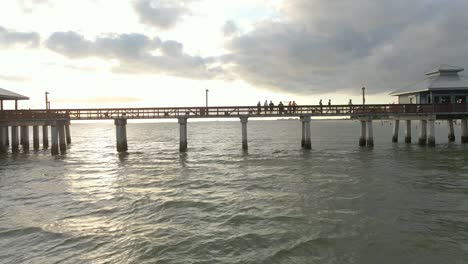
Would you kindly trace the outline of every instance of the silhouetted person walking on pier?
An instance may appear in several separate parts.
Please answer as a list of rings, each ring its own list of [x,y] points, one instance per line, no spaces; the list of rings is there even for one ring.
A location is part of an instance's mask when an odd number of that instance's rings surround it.
[[[261,103],[262,102],[258,101],[257,106],[257,114],[260,114],[261,112]]]
[[[321,98],[319,102],[320,110],[321,115],[323,112],[323,105],[322,100]]]
[[[274,103],[270,100],[269,106],[270,108],[270,114],[274,113],[273,112],[274,107]]]
[[[266,99],[264,102],[264,107],[265,115],[267,113],[268,109],[268,102]]]

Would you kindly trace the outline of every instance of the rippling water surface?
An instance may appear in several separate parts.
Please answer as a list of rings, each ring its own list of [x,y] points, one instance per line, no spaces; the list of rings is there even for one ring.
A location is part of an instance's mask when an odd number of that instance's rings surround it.
[[[249,121],[249,152],[241,151],[240,122],[190,122],[188,129],[189,151],[184,154],[178,153],[178,127],[176,123],[128,124],[129,153],[121,156],[115,152],[115,132],[113,124],[73,124],[72,129],[73,144],[66,155],[52,157],[48,151],[0,156],[0,263],[405,263],[468,263],[468,147],[459,143],[447,144],[446,124],[437,126],[437,148],[391,143],[391,125],[374,122],[375,144],[374,149],[358,148],[357,142],[360,125],[352,121],[312,121],[312,151],[303,151],[300,147],[300,123],[296,121]],[[417,140],[417,127],[413,129],[413,141]]]

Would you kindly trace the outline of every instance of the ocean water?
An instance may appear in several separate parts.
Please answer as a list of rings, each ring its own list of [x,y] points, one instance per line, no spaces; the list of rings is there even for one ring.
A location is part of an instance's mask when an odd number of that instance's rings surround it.
[[[391,127],[389,123],[374,122],[375,148],[358,148],[360,123],[352,121],[312,121],[312,151],[300,149],[300,123],[296,121],[249,121],[249,151],[241,151],[240,122],[188,122],[188,153],[178,153],[178,123],[129,124],[127,128],[129,148],[128,154],[117,154],[115,150],[115,130],[113,124],[72,124],[72,145],[67,154],[53,157],[46,151],[4,155],[0,157],[0,263],[425,263],[468,263],[468,146],[459,144],[460,127],[456,125],[457,143],[447,144],[446,123],[436,126],[437,146],[433,148],[391,143]],[[417,141],[416,123],[413,129],[413,142]]]

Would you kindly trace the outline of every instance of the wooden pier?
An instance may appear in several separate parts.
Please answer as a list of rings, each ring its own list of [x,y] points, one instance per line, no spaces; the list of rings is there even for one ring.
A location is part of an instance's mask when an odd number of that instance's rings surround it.
[[[194,118],[239,118],[241,122],[242,144],[242,149],[248,149],[247,132],[248,118],[298,117],[302,125],[302,131],[301,146],[306,149],[311,149],[310,123],[313,117],[349,117],[353,120],[360,120],[361,126],[359,141],[359,145],[371,147],[374,145],[373,136],[373,120],[394,120],[392,142],[398,142],[400,120],[406,120],[405,143],[411,143],[411,121],[419,121],[421,126],[418,142],[421,145],[435,146],[435,134],[434,125],[436,120],[446,120],[448,124],[448,141],[455,141],[453,125],[454,120],[461,120],[462,127],[461,142],[468,143],[468,104],[462,103],[460,104],[385,104],[363,105],[303,105],[278,107],[280,106],[231,106],[209,107],[167,107],[145,108],[101,108],[79,109],[46,109],[24,110],[0,110],[0,152],[6,153],[11,145],[11,152],[18,152],[20,144],[25,152],[29,151],[30,145],[29,127],[33,126],[33,149],[39,149],[39,132],[42,125],[43,141],[43,148],[49,148],[49,126],[51,131],[50,142],[52,155],[62,154],[67,152],[67,146],[71,144],[70,122],[77,120],[113,120],[116,127],[116,144],[118,152],[124,152],[128,150],[126,126],[128,119],[177,119],[180,127],[180,151],[183,152],[188,150],[187,133],[188,120]]]

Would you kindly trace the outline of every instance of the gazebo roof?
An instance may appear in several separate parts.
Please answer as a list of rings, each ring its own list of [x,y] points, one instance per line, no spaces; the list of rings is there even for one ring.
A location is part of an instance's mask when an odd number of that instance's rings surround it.
[[[423,80],[415,83],[401,89],[395,91],[389,94],[395,96],[426,91],[454,90],[468,90],[468,78],[464,76],[460,76],[458,73],[464,70],[463,68],[446,65],[441,65],[436,68],[425,73],[428,76]]]
[[[0,89],[0,100],[29,100],[29,97],[24,96],[20,94],[14,92],[1,88]]]

